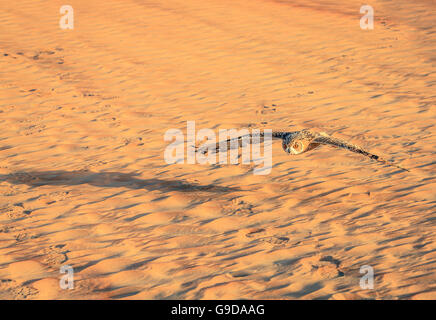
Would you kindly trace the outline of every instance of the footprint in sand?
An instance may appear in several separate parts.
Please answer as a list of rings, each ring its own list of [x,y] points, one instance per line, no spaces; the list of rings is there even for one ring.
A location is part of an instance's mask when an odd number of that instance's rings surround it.
[[[0,233],[6,233],[15,232],[17,229],[15,227],[11,226],[3,225],[5,226],[0,227]]]
[[[46,194],[39,196],[36,200],[36,202],[41,204],[44,205],[50,205],[56,203],[56,202],[65,200],[70,197],[71,197],[71,192],[69,191],[56,191],[58,192],[54,192],[47,194]]]
[[[37,51],[32,57],[33,60],[42,60],[43,63],[50,63],[54,62],[58,64],[63,64],[64,62],[64,57],[61,57],[57,56],[57,52],[56,52],[52,50],[43,50],[41,51]]]
[[[252,228],[254,229],[249,229],[245,234],[246,237],[249,238],[257,238],[265,236],[266,232],[266,230],[262,228]]]
[[[21,193],[22,192],[18,186],[12,185],[6,185],[8,186],[3,186],[5,187],[3,191],[2,192],[2,196],[14,196]]]
[[[82,92],[83,97],[93,97],[95,96],[100,97],[100,95],[92,92],[87,91],[83,91],[85,92]]]
[[[330,256],[318,256],[320,255],[312,257],[306,258],[301,259],[299,262],[303,271],[309,273],[315,274],[324,279],[329,279],[344,276],[344,272],[340,271],[340,261]]]
[[[268,114],[275,113],[277,110],[277,106],[274,104],[273,104],[270,106],[264,105],[260,106],[258,110],[255,112],[258,114]]]
[[[30,210],[26,210],[21,202],[13,205],[0,208],[0,214],[5,214],[11,219],[16,219],[26,217],[30,215],[32,211]]]
[[[2,53],[4,54],[0,54],[4,57],[8,57],[9,58],[16,59],[18,58],[8,53]]]
[[[264,242],[269,243],[275,245],[284,245],[288,243],[290,239],[288,237],[280,236],[270,236],[272,237],[268,237],[260,239],[261,242]]]
[[[14,280],[10,279],[0,279],[0,299],[11,299],[11,295],[15,299],[19,300],[31,298],[35,297],[39,292],[38,290],[30,286],[22,284]]]
[[[39,253],[41,254],[42,258],[41,262],[44,264],[55,267],[58,267],[65,263],[68,259],[67,254],[70,250],[65,249],[65,245],[61,244],[62,245],[57,245],[51,246],[40,251]]]
[[[288,243],[290,239],[288,237],[284,236],[276,235],[272,235],[266,230],[262,228],[255,228],[253,229],[249,229],[248,232],[246,230],[245,237],[248,238],[253,238],[253,240],[256,240],[260,242],[268,243],[272,245],[284,245]]]
[[[237,199],[233,199],[233,200],[224,206],[223,210],[224,214],[232,216],[249,216],[254,214],[253,210],[253,206],[249,203]]]
[[[25,127],[24,130],[25,131],[24,133],[26,136],[36,134],[34,133],[39,133],[43,131],[46,127],[45,125],[41,124],[32,124],[32,125]]]
[[[17,242],[26,241],[24,240],[32,239],[37,237],[36,234],[30,233],[25,231],[21,231],[16,233],[15,232],[14,236]]]
[[[38,295],[39,293],[40,292],[36,289],[32,287],[28,286],[20,286],[20,287],[12,289],[11,292],[14,295],[15,299],[26,299],[31,298]]]

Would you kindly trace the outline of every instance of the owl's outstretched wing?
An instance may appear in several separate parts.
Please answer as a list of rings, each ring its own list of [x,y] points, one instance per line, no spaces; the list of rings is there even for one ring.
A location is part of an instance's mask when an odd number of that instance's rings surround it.
[[[249,143],[253,141],[250,140],[254,137],[260,137],[259,142],[263,142],[264,133],[263,131],[258,133],[252,133],[245,135],[230,138],[214,144],[204,145],[200,147],[195,148],[196,152],[203,154],[205,154],[210,150],[216,153],[223,151],[235,149],[242,147],[245,141]],[[295,132],[273,131],[272,136],[273,139],[282,139],[287,135],[295,134]]]
[[[348,142],[344,140],[332,137],[324,133],[322,133],[312,140],[312,143],[327,145],[329,145],[340,148],[346,149],[353,152],[361,154],[369,158],[378,162],[404,170],[410,172],[409,170],[393,163],[384,159],[377,155],[371,153],[367,151],[361,147],[354,144]]]

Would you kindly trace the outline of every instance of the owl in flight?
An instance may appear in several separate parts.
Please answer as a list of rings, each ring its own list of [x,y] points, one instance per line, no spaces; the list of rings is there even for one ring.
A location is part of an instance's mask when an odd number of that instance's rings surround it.
[[[346,149],[353,152],[358,153],[380,163],[398,168],[405,171],[409,171],[409,170],[397,165],[369,152],[358,146],[341,139],[335,138],[325,133],[319,133],[306,129],[294,132],[274,131],[272,133],[272,139],[282,139],[282,147],[285,152],[292,155],[297,155],[314,149],[322,145],[329,145],[338,148]],[[231,141],[238,140],[238,147],[242,146],[242,138],[248,136],[240,136],[226,140],[228,149],[232,148]],[[207,146],[203,146],[200,148],[196,148],[196,152],[206,154],[210,148]],[[220,150],[220,146],[222,143],[218,142],[211,149],[218,153]],[[262,132],[256,134],[248,134],[249,137],[257,136],[264,137],[264,133]]]

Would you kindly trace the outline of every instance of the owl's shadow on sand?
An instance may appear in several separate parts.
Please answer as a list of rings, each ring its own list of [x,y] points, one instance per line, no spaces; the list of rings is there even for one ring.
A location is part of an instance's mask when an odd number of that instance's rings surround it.
[[[198,192],[223,193],[237,191],[241,190],[238,188],[234,188],[218,186],[212,184],[204,185],[188,182],[181,180],[167,180],[154,178],[150,179],[143,179],[136,177],[140,174],[134,173],[106,172],[94,172],[86,170],[72,171],[61,171],[20,171],[4,175],[0,175],[0,182],[6,181],[12,184],[24,184],[34,187],[49,185],[58,186],[69,186],[87,184],[99,187],[123,187],[133,189],[145,189],[149,191],[157,190],[165,192],[175,191],[184,192]]]

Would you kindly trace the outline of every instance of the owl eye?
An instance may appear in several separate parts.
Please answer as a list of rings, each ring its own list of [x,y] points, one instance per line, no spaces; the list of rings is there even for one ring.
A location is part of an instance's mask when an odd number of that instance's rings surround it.
[[[300,143],[296,142],[297,143],[294,143],[293,147],[295,150],[299,150],[300,148]]]

